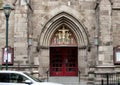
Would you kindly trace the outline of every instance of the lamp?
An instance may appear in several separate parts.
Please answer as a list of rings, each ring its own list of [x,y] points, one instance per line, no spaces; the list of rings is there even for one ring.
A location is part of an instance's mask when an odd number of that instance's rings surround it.
[[[7,4],[3,7],[6,18],[9,18],[9,16],[11,12],[12,9],[10,5],[8,4]]]
[[[29,35],[28,42],[28,46],[31,46],[32,44],[32,35]]]
[[[97,46],[99,45],[98,37],[94,37],[94,45]]]
[[[4,48],[7,48],[7,52],[6,65],[6,70],[8,70],[8,22],[10,14],[12,9],[10,5],[8,4],[6,4],[3,8],[5,16],[6,16],[6,47]]]

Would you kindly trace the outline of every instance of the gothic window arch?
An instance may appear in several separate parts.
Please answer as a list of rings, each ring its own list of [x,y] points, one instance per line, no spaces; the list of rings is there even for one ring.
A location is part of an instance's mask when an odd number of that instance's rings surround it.
[[[53,45],[77,45],[77,42],[75,37],[73,33],[67,26],[63,25],[59,27],[54,33],[51,39],[51,44],[50,42],[51,47]]]

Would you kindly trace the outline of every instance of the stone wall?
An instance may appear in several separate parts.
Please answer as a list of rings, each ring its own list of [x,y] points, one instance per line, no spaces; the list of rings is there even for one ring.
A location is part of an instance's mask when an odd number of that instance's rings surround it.
[[[39,47],[39,43],[41,47],[42,40],[41,42],[40,38],[45,36],[41,36],[46,28],[48,28],[51,23],[49,23],[51,19],[52,19],[58,14],[62,12],[66,12],[72,16],[80,22],[84,27],[87,33],[87,37],[88,37],[91,49],[92,50],[88,52],[86,49],[82,50],[79,49],[79,53],[78,57],[79,67],[80,68],[82,72],[87,73],[89,69],[89,67],[94,66],[112,66],[114,67],[113,58],[113,47],[118,46],[120,42],[120,28],[119,30],[120,22],[120,1],[118,0],[97,0],[99,4],[99,13],[98,17],[99,19],[99,23],[96,23],[95,8],[96,4],[96,0],[48,0],[31,0],[27,3],[22,0],[16,0],[18,1],[12,0],[5,0],[1,2],[3,0],[0,0],[0,6],[1,6],[6,3],[7,3],[11,4],[14,9],[11,13],[9,20],[9,46],[13,47],[14,49],[14,65],[18,65],[19,64],[24,66],[27,65],[39,65],[40,73],[43,74],[49,69],[49,46],[46,48]],[[0,11],[0,48],[3,48],[5,45],[5,18],[2,8]],[[97,46],[94,45],[94,40],[96,36],[99,37],[99,45],[97,50]],[[31,37],[32,39],[32,45],[29,46],[28,41]],[[2,49],[0,49],[0,58],[2,58]],[[99,33],[97,36],[97,27],[99,27]],[[2,63],[1,59],[0,63]]]
[[[115,0],[113,4],[112,13],[112,24],[113,38],[113,42],[114,40],[113,45],[114,47],[118,46],[120,42],[120,25],[119,27],[120,23],[120,1],[119,0]]]
[[[99,19],[100,22],[99,23],[100,28],[99,29],[99,51],[98,62],[99,64],[97,65],[109,65],[107,66],[112,65],[113,65],[113,58],[112,60],[113,54],[113,48],[112,43],[113,39],[112,41],[113,37],[112,39],[111,24],[111,4],[109,0],[101,0],[100,4],[99,8],[100,6],[100,9],[99,16],[100,14]]]
[[[33,9],[34,10],[31,16],[32,28],[30,28],[35,30],[31,30],[33,34],[33,42],[35,45],[33,43],[33,46],[31,47],[35,48],[37,43],[43,43],[41,42],[43,41],[39,40],[39,36],[42,37],[44,37],[40,35],[44,33],[42,32],[48,27],[45,27],[48,22],[49,24],[49,22],[53,17],[62,12],[65,12],[71,15],[77,19],[80,22],[84,25],[87,30],[87,32],[90,34],[88,35],[91,43],[93,44],[93,40],[95,35],[95,16],[95,9],[94,11],[95,4],[95,0],[87,0],[89,1],[83,0],[74,0],[76,1],[70,0],[72,1],[64,0],[61,1],[57,0],[52,0],[48,1],[44,0],[32,0],[31,2],[31,6]],[[40,63],[40,70],[41,69],[40,73],[45,73],[49,68],[49,49],[44,48],[40,48],[40,52],[38,53],[36,53],[36,49],[32,50],[33,54],[33,55],[36,59],[40,59],[39,61],[34,61],[34,65],[35,63],[36,65]],[[81,72],[86,73],[87,73],[87,61],[86,50],[82,51],[84,52],[80,51],[80,53],[84,53],[79,55],[79,61],[78,59],[79,65],[79,69],[83,68],[82,69]],[[83,62],[85,63],[83,67],[82,59],[84,60]],[[44,63],[44,62],[42,64],[42,60],[43,61],[48,61]],[[38,63],[36,62],[40,62]],[[37,40],[39,41],[36,41]]]
[[[15,3],[15,7],[14,4],[13,6],[14,0],[4,0],[2,6],[2,7],[6,4],[10,4],[12,8],[12,9],[9,19],[8,36],[8,46],[12,46],[10,47],[14,48],[14,63],[15,67],[17,65],[18,67],[18,63],[20,65],[28,65],[29,58],[28,57],[28,45],[27,38],[28,40],[27,36],[28,37],[27,33],[28,27],[28,20],[27,15],[28,17],[27,12],[27,6],[25,5],[20,4],[19,0],[17,0],[16,5]],[[1,53],[0,57],[2,60],[2,48],[6,47],[5,46],[6,40],[6,34],[5,36],[6,30],[6,26],[5,28],[6,24],[5,17],[3,10],[1,8],[0,13],[1,20],[0,23],[1,24],[0,27],[1,34],[0,39],[1,39],[0,42],[1,43],[0,46],[1,50],[0,48],[0,53]],[[1,61],[0,63],[2,63]]]

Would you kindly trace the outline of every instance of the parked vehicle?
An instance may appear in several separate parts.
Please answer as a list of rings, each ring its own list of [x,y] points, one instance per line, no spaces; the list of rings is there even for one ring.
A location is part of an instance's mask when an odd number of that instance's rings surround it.
[[[44,82],[34,77],[33,76],[23,72],[17,71],[0,71],[0,85],[64,85],[62,84],[50,82]]]

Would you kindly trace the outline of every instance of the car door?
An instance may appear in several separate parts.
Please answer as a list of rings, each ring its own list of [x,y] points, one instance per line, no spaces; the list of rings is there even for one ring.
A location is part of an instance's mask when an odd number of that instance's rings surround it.
[[[24,83],[26,82],[24,81],[29,79],[24,76],[20,74],[15,73],[11,73],[10,76],[10,81],[9,85],[27,85]]]
[[[9,82],[9,73],[0,73],[0,85],[10,85]]]

